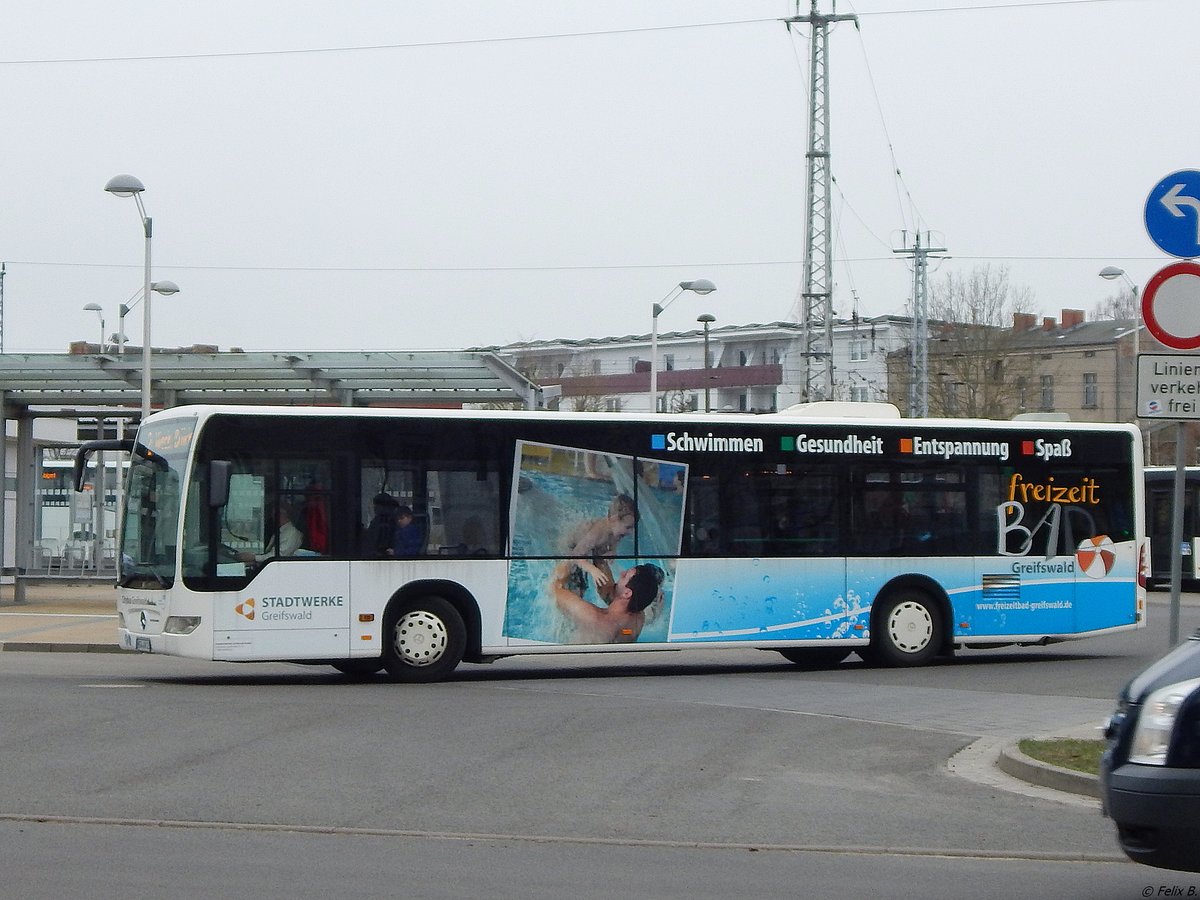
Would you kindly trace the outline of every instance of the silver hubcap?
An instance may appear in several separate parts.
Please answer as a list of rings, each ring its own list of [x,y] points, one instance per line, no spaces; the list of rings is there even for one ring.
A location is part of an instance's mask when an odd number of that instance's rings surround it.
[[[932,640],[934,624],[931,614],[924,605],[910,600],[897,605],[891,612],[887,624],[888,635],[896,648],[905,653],[917,653],[927,647]]]
[[[406,613],[396,622],[394,633],[394,644],[397,655],[406,664],[418,667],[429,666],[441,659],[446,650],[448,642],[448,631],[444,622],[439,618],[428,611],[418,610]]]

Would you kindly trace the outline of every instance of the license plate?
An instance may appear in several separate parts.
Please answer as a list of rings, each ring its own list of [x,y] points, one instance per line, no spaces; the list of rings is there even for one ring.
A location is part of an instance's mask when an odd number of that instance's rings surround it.
[[[151,639],[147,637],[137,637],[135,641],[135,650],[141,652],[152,652]]]

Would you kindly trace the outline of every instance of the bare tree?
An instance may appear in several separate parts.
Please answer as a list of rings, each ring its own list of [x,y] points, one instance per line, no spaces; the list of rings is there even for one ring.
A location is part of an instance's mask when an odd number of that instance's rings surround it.
[[[697,395],[685,390],[677,389],[666,393],[664,400],[664,409],[672,413],[681,413],[698,411],[698,399]]]
[[[1013,329],[1014,315],[1031,311],[1033,300],[1031,288],[1012,284],[1007,267],[987,264],[975,267],[968,275],[950,273],[932,286],[930,302],[929,407],[932,415],[992,418],[1008,418],[1021,410],[1023,385],[1031,382],[1035,366],[1034,354],[1021,349],[1021,334]]]
[[[1137,320],[1140,315],[1140,305],[1136,291],[1130,288],[1125,288],[1115,295],[1111,295],[1098,303],[1092,308],[1090,316],[1092,321],[1123,320]]]
[[[613,395],[593,394],[578,394],[569,398],[574,412],[600,412],[610,410],[613,399]]]

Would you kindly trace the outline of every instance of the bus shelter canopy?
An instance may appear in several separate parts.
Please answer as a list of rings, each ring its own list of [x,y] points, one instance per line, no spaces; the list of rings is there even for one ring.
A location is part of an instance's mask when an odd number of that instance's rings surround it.
[[[325,352],[153,351],[151,362],[153,407],[208,403],[241,404],[369,406],[373,405],[444,406],[484,403],[518,404],[529,409],[540,407],[537,386],[491,352],[478,351],[337,351]],[[124,354],[0,353],[0,393],[7,417],[38,409],[52,415],[71,406],[113,411],[138,409],[141,402],[142,351],[135,349]]]

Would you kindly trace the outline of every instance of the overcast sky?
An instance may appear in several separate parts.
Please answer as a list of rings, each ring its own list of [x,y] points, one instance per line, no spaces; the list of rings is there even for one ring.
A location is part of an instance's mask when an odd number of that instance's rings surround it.
[[[697,315],[712,312],[720,326],[790,318],[803,275],[809,31],[784,27],[795,0],[327,0],[32,2],[7,3],[0,44],[3,107],[0,260],[5,261],[4,350],[64,352],[72,340],[97,340],[100,321],[84,304],[101,303],[113,333],[119,304],[136,300],[142,280],[143,240],[135,203],[103,192],[109,177],[126,172],[141,178],[154,228],[154,280],[175,280],[183,292],[154,302],[154,344],[280,349],[461,348],[526,340],[648,333],[651,306],[681,280],[707,277],[719,286],[714,295],[682,295],[659,320],[662,331],[692,329]],[[829,43],[837,314],[904,314],[912,286],[901,232],[927,229],[951,257],[931,272],[932,281],[979,265],[1008,266],[1013,284],[1030,287],[1038,313],[1092,307],[1120,286],[1096,277],[1104,265],[1124,266],[1139,285],[1170,261],[1145,234],[1142,204],[1158,180],[1175,169],[1200,168],[1200,121],[1195,102],[1200,4],[1191,0],[839,0],[836,11],[861,17],[832,30]],[[130,342],[141,343],[141,306],[125,322]]]

